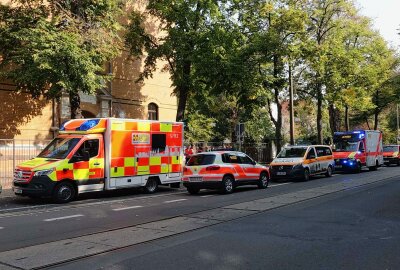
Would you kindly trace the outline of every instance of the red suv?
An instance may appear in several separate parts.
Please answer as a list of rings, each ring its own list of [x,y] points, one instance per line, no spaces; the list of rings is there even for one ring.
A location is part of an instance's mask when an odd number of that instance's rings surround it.
[[[256,185],[261,189],[267,188],[269,182],[270,176],[268,168],[259,164],[243,153],[234,151],[220,151],[216,152],[206,152],[193,155],[189,160],[184,168],[182,180],[189,193],[194,194],[198,193],[202,189],[219,189],[224,193],[231,193],[236,186],[252,184]]]

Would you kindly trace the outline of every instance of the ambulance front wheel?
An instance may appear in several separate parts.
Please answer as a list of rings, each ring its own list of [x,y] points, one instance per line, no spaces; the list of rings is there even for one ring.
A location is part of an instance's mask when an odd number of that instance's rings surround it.
[[[147,181],[147,182],[144,188],[144,191],[149,194],[151,193],[155,193],[157,191],[158,187],[158,179],[154,177],[150,177]]]
[[[53,192],[53,200],[57,203],[66,203],[72,201],[76,196],[76,192],[75,188],[71,183],[67,182],[60,182],[55,188]]]

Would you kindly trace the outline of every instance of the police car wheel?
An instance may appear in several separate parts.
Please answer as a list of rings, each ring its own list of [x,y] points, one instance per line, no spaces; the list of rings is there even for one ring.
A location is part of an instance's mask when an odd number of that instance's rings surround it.
[[[71,201],[75,198],[76,194],[76,192],[74,187],[71,183],[65,182],[61,182],[63,183],[59,183],[55,188],[53,194],[53,200],[57,203],[66,203]]]
[[[233,192],[234,186],[234,181],[232,176],[227,175],[223,177],[222,184],[222,193],[225,194],[229,194]]]
[[[156,178],[152,177],[150,177],[147,181],[146,186],[145,184],[144,190],[145,192],[151,194],[149,193],[153,193],[157,191],[158,187],[158,183]]]
[[[260,189],[264,189],[268,187],[269,181],[268,174],[266,172],[262,172],[260,175],[260,177],[258,183],[258,188]]]
[[[331,177],[332,175],[332,167],[330,166],[329,165],[325,174],[326,177]]]

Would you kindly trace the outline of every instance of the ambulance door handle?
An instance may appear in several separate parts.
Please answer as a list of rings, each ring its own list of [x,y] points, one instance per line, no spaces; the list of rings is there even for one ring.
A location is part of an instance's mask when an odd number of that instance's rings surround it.
[[[97,166],[101,164],[99,163],[94,163],[93,165]]]

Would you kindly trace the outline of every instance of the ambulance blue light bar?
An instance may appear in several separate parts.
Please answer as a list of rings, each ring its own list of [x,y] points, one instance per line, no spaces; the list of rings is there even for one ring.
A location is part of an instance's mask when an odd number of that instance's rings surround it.
[[[79,131],[86,131],[94,127],[99,123],[100,119],[91,119],[86,121],[82,124],[80,124],[82,125],[75,130]]]

